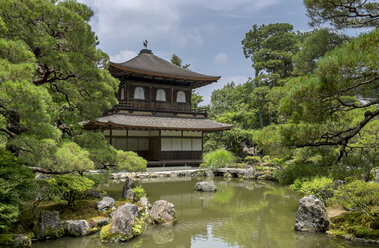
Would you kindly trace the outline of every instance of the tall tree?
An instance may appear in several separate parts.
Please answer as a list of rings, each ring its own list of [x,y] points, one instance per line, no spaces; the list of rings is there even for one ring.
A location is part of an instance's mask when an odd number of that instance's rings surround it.
[[[307,14],[311,20],[310,24],[313,26],[317,26],[324,23],[329,23],[339,29],[344,28],[376,27],[379,27],[379,3],[374,0],[304,0],[305,5],[307,9]]]
[[[33,170],[48,173],[62,173],[91,169],[97,161],[92,160],[91,152],[99,152],[76,142],[84,133],[88,136],[98,134],[84,132],[79,122],[96,118],[117,103],[115,96],[119,82],[111,76],[107,69],[108,56],[97,48],[98,41],[89,24],[93,11],[86,6],[75,1],[64,1],[34,0],[29,1],[15,0],[5,0],[0,3],[0,134],[7,138],[7,148],[26,162]],[[105,143],[101,148],[111,153],[114,149]],[[115,163],[114,158],[107,163]]]

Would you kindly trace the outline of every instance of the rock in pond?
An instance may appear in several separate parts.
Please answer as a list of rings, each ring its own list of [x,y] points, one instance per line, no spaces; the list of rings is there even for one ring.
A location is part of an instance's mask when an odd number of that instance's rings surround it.
[[[100,234],[100,239],[103,241],[112,241],[110,242],[126,241],[142,233],[143,232],[136,232],[133,228],[136,222],[136,218],[139,214],[138,213],[138,208],[135,204],[128,203],[118,208],[112,215],[111,223],[102,227]]]
[[[253,167],[251,167],[247,169],[246,170],[244,174],[243,177],[244,180],[249,180],[254,179],[255,169]]]
[[[306,196],[299,200],[299,207],[297,211],[296,216],[295,230],[303,232],[326,232],[329,226],[329,221],[327,211],[322,201],[318,199],[312,195],[308,195],[310,196]]]
[[[126,179],[122,190],[122,198],[126,199],[130,199],[133,200],[135,196],[133,190],[136,186],[134,180],[132,178],[128,177],[124,178]]]
[[[269,173],[264,173],[264,174],[257,177],[258,180],[272,180],[272,181],[276,180],[273,174]]]
[[[40,214],[40,218],[39,222],[34,229],[37,239],[52,239],[61,237],[64,233],[64,231],[58,211],[42,211]]]
[[[205,172],[204,170],[204,174],[207,179],[211,179],[212,180],[215,176],[213,172],[209,169],[208,168]]]
[[[195,185],[195,190],[205,192],[213,192],[217,191],[217,188],[214,182],[212,181],[205,181],[201,182],[197,182]]]
[[[24,234],[0,234],[0,247],[9,247],[26,248],[30,248],[32,245],[31,239],[26,235]]]
[[[89,233],[90,227],[86,220],[68,220],[64,222],[64,227],[67,234],[73,236],[85,236]]]
[[[164,200],[159,200],[155,202],[154,203],[150,212],[150,216],[153,222],[153,223],[163,225],[173,225],[176,220],[176,213],[174,204]]]
[[[233,176],[231,173],[227,172],[225,173],[224,173],[223,177],[226,179],[231,179]]]
[[[141,209],[138,210],[142,213],[148,214],[151,207],[151,205],[147,198],[146,197],[142,197],[139,201],[138,203],[141,205]]]
[[[97,202],[96,206],[99,211],[106,211],[113,207],[115,203],[115,200],[111,197],[105,196],[101,201]]]

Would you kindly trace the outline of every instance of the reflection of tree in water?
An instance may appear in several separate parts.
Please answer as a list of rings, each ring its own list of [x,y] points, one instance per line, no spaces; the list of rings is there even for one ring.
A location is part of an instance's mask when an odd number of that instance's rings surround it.
[[[218,185],[219,190],[213,199],[208,204],[209,208],[214,211],[220,211],[229,216],[224,222],[214,226],[212,233],[215,236],[222,239],[230,245],[238,245],[242,247],[296,247],[296,241],[295,233],[288,230],[293,230],[293,226],[295,215],[294,215],[297,205],[297,197],[286,189],[269,183],[254,182],[252,186],[250,181],[249,188],[254,188],[254,190],[250,191],[244,187],[237,187],[240,185],[233,185],[234,187]]]

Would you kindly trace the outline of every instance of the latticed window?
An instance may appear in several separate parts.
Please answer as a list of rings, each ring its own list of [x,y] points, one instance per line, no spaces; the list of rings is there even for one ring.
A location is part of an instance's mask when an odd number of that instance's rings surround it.
[[[144,93],[144,89],[141,87],[137,87],[135,88],[134,97],[136,99],[145,99]]]
[[[166,101],[166,95],[164,90],[162,89],[158,89],[157,91],[156,100],[159,101]]]
[[[182,91],[178,91],[177,96],[177,102],[184,103],[186,102],[185,93]]]

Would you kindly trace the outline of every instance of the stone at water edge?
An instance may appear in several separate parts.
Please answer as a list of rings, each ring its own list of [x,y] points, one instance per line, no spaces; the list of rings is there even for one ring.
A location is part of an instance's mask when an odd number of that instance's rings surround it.
[[[73,236],[85,236],[89,233],[90,227],[86,220],[67,220],[66,222],[65,220],[64,226],[66,233]]]
[[[174,204],[171,203],[164,200],[159,200],[155,202],[154,203],[150,212],[150,216],[152,220],[155,224],[166,225],[173,225],[176,220],[176,213]]]
[[[102,200],[96,203],[96,206],[99,211],[106,211],[113,207],[115,204],[115,199],[114,199],[111,197],[106,196],[102,198]]]
[[[130,199],[133,200],[135,196],[133,190],[136,186],[134,180],[132,178],[128,177],[124,178],[126,179],[122,190],[122,198],[126,199]]]
[[[249,167],[244,173],[243,178],[245,180],[249,180],[254,179],[255,169],[253,167]]]
[[[34,231],[36,235],[37,239],[52,239],[61,237],[64,233],[64,231],[58,211],[41,211],[40,216],[39,223],[35,226]]]
[[[100,234],[100,239],[104,241],[126,241],[134,237],[133,226],[135,223],[136,216],[133,214],[136,208],[138,213],[138,208],[135,204],[128,203],[118,208],[115,212],[112,213],[112,218],[110,224],[102,227]],[[134,207],[130,205],[136,206]]]
[[[204,173],[208,180],[210,180],[214,179],[215,176],[213,172],[209,169],[208,168],[205,172],[204,170]]]
[[[11,247],[23,248],[27,248],[32,247],[32,243],[30,238],[27,235],[23,234],[16,234],[14,235],[13,236],[12,245]]]
[[[224,173],[223,177],[226,179],[231,179],[233,176],[231,173],[227,172],[225,173]]]
[[[310,196],[306,196],[299,200],[299,207],[297,211],[296,216],[295,230],[303,232],[326,232],[329,226],[329,221],[327,211],[322,201],[318,199],[312,195],[308,195]]]
[[[151,207],[151,205],[147,198],[146,197],[142,197],[139,201],[139,204],[142,206],[140,210],[139,211],[144,213],[147,214],[148,214]]]
[[[205,181],[201,182],[197,182],[195,185],[195,190],[205,192],[213,192],[217,191],[217,188],[214,182],[212,181]]]

